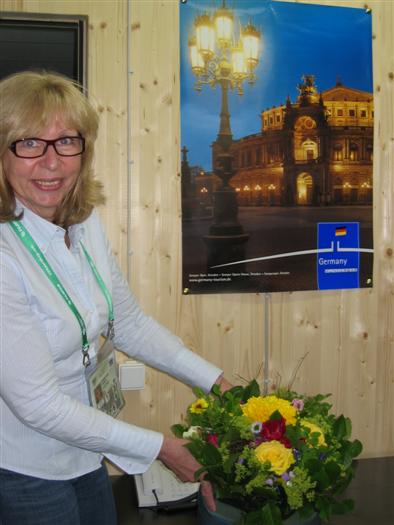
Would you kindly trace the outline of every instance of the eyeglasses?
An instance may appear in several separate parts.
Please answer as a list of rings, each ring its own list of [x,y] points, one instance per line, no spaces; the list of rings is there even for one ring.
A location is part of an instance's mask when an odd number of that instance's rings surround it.
[[[66,136],[53,140],[48,140],[37,138],[25,138],[14,142],[8,147],[18,158],[37,158],[43,156],[47,151],[49,146],[52,145],[56,153],[61,156],[68,157],[76,156],[82,154],[85,148],[85,139],[80,136]]]

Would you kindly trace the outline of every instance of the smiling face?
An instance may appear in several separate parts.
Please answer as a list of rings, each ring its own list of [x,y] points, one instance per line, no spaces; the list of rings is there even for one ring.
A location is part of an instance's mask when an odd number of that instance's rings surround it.
[[[6,178],[11,186],[15,196],[25,206],[46,220],[53,221],[57,210],[66,196],[74,187],[81,169],[81,156],[66,157],[57,155],[53,146],[49,146],[45,154],[41,157],[31,159],[17,158],[11,150],[7,150],[3,158],[3,167]],[[51,124],[44,127],[36,137],[49,140],[53,140],[66,136],[78,136],[78,131],[67,126],[60,117]]]

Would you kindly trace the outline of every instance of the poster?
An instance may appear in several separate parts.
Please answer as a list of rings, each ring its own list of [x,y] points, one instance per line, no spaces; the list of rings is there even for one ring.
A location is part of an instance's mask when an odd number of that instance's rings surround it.
[[[372,63],[372,18],[370,9],[255,0],[188,0],[180,4],[182,240],[183,293],[240,293],[361,288],[372,286],[373,260],[372,202],[373,198],[373,137],[374,117]]]

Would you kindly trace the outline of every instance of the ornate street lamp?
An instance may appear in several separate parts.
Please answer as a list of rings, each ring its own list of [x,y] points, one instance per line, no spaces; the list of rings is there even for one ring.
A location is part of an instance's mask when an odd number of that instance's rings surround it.
[[[261,33],[249,22],[245,27],[239,26],[237,30],[233,11],[227,8],[225,0],[221,0],[223,5],[212,14],[205,13],[196,17],[194,21],[194,34],[189,37],[189,47],[192,71],[196,77],[195,88],[200,93],[204,85],[209,85],[212,89],[219,85],[221,89],[221,107],[219,132],[217,138],[217,142],[223,150],[228,151],[232,142],[232,137],[228,104],[228,93],[229,89],[237,91],[238,95],[243,95],[243,82],[247,80],[250,84],[254,84],[256,77],[255,70],[259,60],[261,41]]]
[[[228,99],[229,90],[236,91],[238,95],[244,95],[243,82],[254,84],[256,77],[255,70],[258,65],[261,45],[261,33],[249,22],[246,26],[242,26],[232,10],[226,6],[226,1],[222,0],[222,5],[209,14],[205,12],[194,19],[194,31],[188,41],[192,71],[196,78],[195,89],[200,93],[205,85],[215,89],[219,84],[221,92],[221,105],[219,131],[213,146],[214,156],[214,172],[221,180],[222,184],[214,193],[214,219],[209,231],[209,235],[204,237],[208,247],[208,267],[242,258],[243,247],[250,235],[245,234],[241,225],[238,221],[238,209],[236,193],[229,183],[235,172],[233,168],[233,157],[231,153],[232,137]]]

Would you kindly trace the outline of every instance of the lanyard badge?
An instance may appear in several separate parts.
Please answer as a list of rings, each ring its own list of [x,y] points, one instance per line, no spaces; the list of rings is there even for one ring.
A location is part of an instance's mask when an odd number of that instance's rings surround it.
[[[85,376],[88,388],[90,402],[92,406],[116,418],[125,404],[123,395],[120,386],[115,356],[115,351],[112,338],[114,332],[110,322],[109,324],[107,337],[105,341],[101,346],[98,352],[95,360],[92,360],[91,364],[85,368]]]
[[[112,298],[90,255],[81,242],[82,248],[98,284],[105,298],[108,308],[108,330],[106,340],[101,346],[95,358],[91,360],[89,354],[89,344],[85,322],[65,289],[38,246],[24,225],[19,221],[11,221],[9,224],[59,293],[75,316],[80,326],[82,339],[82,358],[90,401],[92,406],[114,417],[118,415],[125,403],[119,381],[115,356],[115,349],[113,344],[114,332],[114,318]]]

